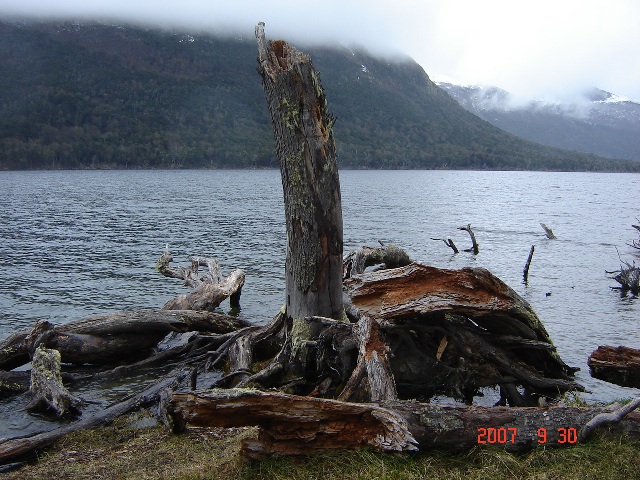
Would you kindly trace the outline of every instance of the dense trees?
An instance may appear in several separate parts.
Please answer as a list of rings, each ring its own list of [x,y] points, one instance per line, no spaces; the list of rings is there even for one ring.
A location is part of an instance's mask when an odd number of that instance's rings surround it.
[[[265,111],[259,79],[254,75],[257,64],[252,40],[214,37],[131,27],[68,23],[21,23],[1,21],[0,34],[0,168],[24,169],[59,168],[246,168],[277,167],[269,118]],[[335,99],[337,161],[341,167],[380,168],[544,169],[553,170],[640,170],[640,163],[622,163],[544,147],[512,137],[469,113],[429,80],[423,69],[409,58],[390,60],[343,48],[309,49],[330,98]]]

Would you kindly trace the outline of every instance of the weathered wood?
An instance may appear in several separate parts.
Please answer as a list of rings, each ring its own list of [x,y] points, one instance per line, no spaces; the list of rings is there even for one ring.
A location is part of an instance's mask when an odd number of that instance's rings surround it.
[[[383,401],[394,400],[398,399],[395,382],[388,358],[388,347],[381,335],[378,322],[364,315],[359,321],[355,332],[359,346],[358,362],[350,378],[339,397],[340,400],[351,400],[355,398],[361,401],[379,402]],[[358,394],[356,389],[366,381],[365,385]],[[363,395],[362,390],[366,391]]]
[[[528,278],[529,271],[533,256],[535,249],[535,245],[532,245],[523,271],[523,277],[525,282],[527,282]]]
[[[224,279],[217,260],[211,258],[198,256],[190,258],[191,264],[189,268],[179,267],[173,269],[170,265],[173,259],[166,246],[155,267],[164,276],[183,280],[187,286],[194,288],[192,292],[178,296],[165,304],[163,308],[169,310],[199,310],[212,311],[229,297],[231,308],[238,308],[242,289],[244,283],[245,275],[243,270],[236,269]],[[206,272],[200,275],[199,266],[207,266]]]
[[[378,319],[391,350],[390,363],[400,398],[417,398],[425,400],[435,395],[445,395],[470,403],[481,387],[502,386],[511,405],[537,404],[537,396],[556,396],[559,392],[584,389],[572,379],[575,370],[564,363],[558,355],[545,328],[529,304],[505,284],[484,269],[446,270],[414,263],[405,267],[374,272],[345,280],[345,290],[350,298],[353,310],[364,316]],[[526,396],[519,395],[516,384],[527,390]],[[446,347],[438,354],[443,338],[447,338]]]
[[[580,429],[578,439],[583,442],[589,438],[596,429],[609,425],[615,425],[640,406],[640,397],[638,397],[625,405],[624,405],[617,410],[612,412],[607,412],[599,413]]]
[[[56,350],[39,347],[35,350],[32,360],[31,381],[31,400],[25,409],[32,411],[52,411],[58,418],[68,413],[74,415],[79,414],[83,403],[82,400],[70,394],[63,384],[61,376],[60,353]]]
[[[310,57],[283,41],[266,41],[263,22],[256,26],[259,60],[259,69],[272,122],[283,187],[288,244],[286,262],[286,310],[289,317],[296,319],[314,315],[338,319],[342,316],[342,265],[343,237],[340,189],[332,126],[335,121],[328,111],[326,98],[319,77],[311,62]]]
[[[253,360],[251,341],[251,335],[246,335],[240,337],[233,342],[229,350],[229,367],[230,375],[233,375],[238,383],[252,374]]]
[[[140,408],[157,402],[161,393],[166,390],[174,388],[187,377],[188,372],[181,370],[175,370],[157,383],[131,396],[126,399],[92,415],[88,415],[77,421],[60,427],[52,431],[44,432],[25,437],[9,439],[4,441],[0,440],[0,464],[6,463],[25,454],[48,447],[66,435],[75,431],[94,428],[111,423],[115,418]]]
[[[203,283],[197,287],[190,293],[183,294],[171,300],[164,305],[162,309],[171,310],[198,310],[211,311],[218,307],[225,300],[234,294],[234,304],[237,308],[239,292],[244,284],[245,279],[245,275],[243,271],[238,269],[230,273],[222,282],[215,284],[207,283]]]
[[[380,404],[366,404],[237,389],[229,390],[216,390],[194,394],[174,393],[169,402],[169,411],[178,425],[231,427],[260,426],[258,439],[244,444],[244,453],[249,456],[272,454],[302,455],[339,449],[369,448],[388,452],[438,449],[453,451],[463,451],[479,446],[492,444],[514,451],[527,451],[542,445],[549,447],[571,446],[577,442],[577,432],[597,414],[610,411],[604,408],[560,407],[532,407],[520,408],[425,404],[412,401],[384,402]],[[640,412],[632,412],[615,427],[616,433],[621,432],[633,438],[640,438]],[[499,438],[496,432],[501,429]]]
[[[356,275],[362,274],[368,267],[376,265],[382,265],[382,268],[395,268],[405,266],[411,263],[409,256],[404,250],[394,245],[384,245],[380,247],[372,247],[364,246],[353,250],[346,255],[343,261],[343,280]]]
[[[164,276],[183,280],[187,286],[195,288],[205,283],[213,284],[217,284],[221,282],[223,277],[218,262],[214,259],[206,257],[200,257],[198,256],[190,258],[191,266],[188,268],[181,267],[175,268],[170,267],[170,264],[173,260],[167,245],[157,262],[156,267],[159,272]],[[199,266],[206,266],[207,270],[205,274],[200,277]]]
[[[454,254],[460,253],[457,247],[451,238],[445,239],[432,238],[432,240],[439,240],[443,241],[445,245],[451,248]]]
[[[0,370],[0,399],[27,392],[30,388],[31,375],[29,371],[18,371],[8,372]]]
[[[301,397],[277,393],[267,394],[251,390],[216,390],[198,394],[174,394],[169,402],[169,412],[175,424],[230,427],[236,425],[262,425],[259,438],[244,445],[244,454],[255,458],[263,454],[280,453],[292,455],[308,454],[341,449],[349,449],[366,447],[384,451],[415,451],[415,441],[409,432],[404,419],[393,412],[379,406],[335,401],[310,397]]]
[[[550,228],[546,225],[544,223],[540,223],[541,226],[544,230],[547,237],[547,238],[552,240],[557,238],[554,234],[551,228]]]
[[[11,370],[27,363],[30,361],[30,355],[24,345],[24,341],[31,330],[22,330],[11,334],[11,335],[0,341],[0,370]]]
[[[212,312],[188,310],[178,310],[172,311],[147,309],[143,310],[122,311],[111,314],[91,316],[59,326],[54,326],[47,322],[39,322],[31,332],[24,331],[13,335],[3,342],[6,346],[0,356],[0,368],[7,370],[26,364],[30,359],[29,352],[33,352],[38,345],[45,345],[60,352],[64,363],[81,363],[102,364],[132,362],[147,354],[170,332],[196,331],[225,334],[249,326],[248,321],[226,315]]]
[[[616,273],[616,275],[612,277],[620,286],[619,288],[623,293],[630,292],[635,295],[640,294],[640,267],[636,267],[635,262],[630,263],[621,261],[621,266],[619,271],[609,273]]]
[[[158,332],[162,333],[194,331],[216,333],[228,333],[251,325],[248,321],[236,317],[208,311],[198,311],[190,309],[183,310],[145,309],[138,310],[126,310],[110,314],[96,315],[88,317],[59,326],[59,330],[65,332],[98,335],[113,335],[118,334]]]
[[[640,239],[636,240],[634,240],[630,243],[628,245],[632,247],[640,250]],[[640,234],[640,225],[632,225],[632,227],[638,231]]]
[[[472,248],[470,249],[464,250],[467,251],[472,251],[476,256],[479,252],[479,246],[476,240],[475,234],[471,228],[471,224],[468,224],[465,226],[458,227],[459,230],[467,231],[470,236],[472,243]]]
[[[631,387],[640,388],[640,350],[622,346],[617,347],[609,346],[599,346],[589,357],[587,362],[589,366],[591,375],[596,378],[612,383],[627,387]]]
[[[524,338],[535,339],[552,343],[542,323],[528,303],[502,281],[483,268],[464,268],[460,270],[448,270],[416,263],[393,270],[383,270],[345,280],[345,289],[355,307],[370,317],[388,321],[396,321],[420,317],[435,317],[448,312],[469,316],[482,327],[490,331],[503,334],[516,334]]]

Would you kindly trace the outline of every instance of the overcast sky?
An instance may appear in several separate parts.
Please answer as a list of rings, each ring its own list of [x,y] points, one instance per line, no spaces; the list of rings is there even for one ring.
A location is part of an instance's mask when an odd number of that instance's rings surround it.
[[[640,102],[640,1],[633,0],[315,0],[0,0],[0,16],[7,19],[11,14],[104,19],[183,27],[214,32],[224,30],[252,35],[255,23],[265,21],[267,38],[282,38],[295,44],[335,42],[364,46],[378,53],[402,52],[414,58],[432,78],[450,77],[464,83],[496,85],[524,98],[568,98],[592,85]]]

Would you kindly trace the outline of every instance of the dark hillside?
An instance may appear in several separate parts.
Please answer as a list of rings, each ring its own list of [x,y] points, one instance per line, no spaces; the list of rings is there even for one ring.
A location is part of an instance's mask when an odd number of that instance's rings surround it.
[[[256,67],[256,48],[254,38],[225,38],[208,35],[179,33],[137,27],[79,23],[33,23],[0,21],[0,169],[58,168],[218,168],[277,167],[268,113]],[[640,170],[639,163],[617,161],[544,147],[507,134],[470,113],[429,80],[422,68],[410,59],[390,61],[347,49],[307,49],[322,77],[331,110],[338,117],[335,130],[340,166],[360,168],[441,168],[575,170]]]

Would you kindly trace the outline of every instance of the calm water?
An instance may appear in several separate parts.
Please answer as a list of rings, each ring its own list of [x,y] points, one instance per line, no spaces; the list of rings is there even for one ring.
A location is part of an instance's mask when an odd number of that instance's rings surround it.
[[[280,179],[278,171],[70,171],[64,172],[0,172],[0,338],[19,328],[30,327],[37,318],[63,323],[90,315],[134,308],[159,308],[170,298],[186,291],[179,281],[161,277],[153,266],[167,243],[177,263],[185,264],[190,254],[217,257],[225,272],[242,267],[248,276],[243,291],[241,316],[259,323],[268,322],[284,301],[285,230]],[[492,271],[531,303],[543,321],[566,363],[582,368],[577,379],[593,392],[583,397],[589,401],[606,401],[638,394],[637,390],[613,386],[588,377],[587,357],[599,344],[624,345],[640,349],[640,299],[620,296],[605,272],[619,268],[617,247],[623,260],[638,259],[627,243],[637,237],[631,226],[640,215],[640,175],[624,174],[415,171],[341,171],[345,251],[363,244],[376,245],[378,240],[403,246],[415,260],[441,267],[482,266]],[[451,237],[461,249],[471,246],[468,234],[455,228],[471,222],[480,246],[480,255],[456,254],[435,238]],[[537,245],[527,285],[522,283],[522,272],[531,244]],[[549,224],[559,240],[546,239],[539,222]]]

